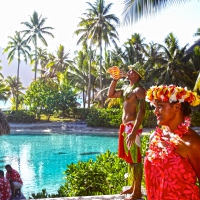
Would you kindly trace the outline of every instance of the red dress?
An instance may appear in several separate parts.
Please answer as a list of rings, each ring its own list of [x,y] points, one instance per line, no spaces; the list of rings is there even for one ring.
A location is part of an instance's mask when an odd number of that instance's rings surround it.
[[[145,158],[144,165],[146,185],[148,200],[200,200],[200,192],[199,188],[196,184],[197,180],[197,177],[188,159],[182,157],[174,152],[176,144],[176,138],[180,136],[174,135],[174,142],[167,142],[166,137],[160,133],[160,129],[154,134],[153,143],[152,140],[147,152],[147,156]],[[159,143],[161,141],[167,143],[165,148],[160,148]],[[157,147],[158,151],[155,151]]]
[[[1,177],[3,178],[0,178],[0,200],[10,200],[11,194],[11,189],[9,181],[5,177]]]

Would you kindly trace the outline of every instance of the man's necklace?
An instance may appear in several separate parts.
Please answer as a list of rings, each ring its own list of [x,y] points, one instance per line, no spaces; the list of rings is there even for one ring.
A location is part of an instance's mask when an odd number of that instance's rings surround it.
[[[147,159],[152,162],[155,163],[159,162],[161,158],[162,160],[164,159],[175,149],[178,144],[178,143],[183,136],[184,135],[188,132],[188,128],[189,128],[191,123],[191,119],[189,117],[185,117],[184,120],[184,122],[182,124],[178,125],[178,129],[175,130],[174,133],[170,132],[169,128],[168,126],[164,126],[163,129],[156,127],[156,129],[154,133],[154,136],[149,147],[149,149],[146,153]],[[170,134],[170,138],[168,137]]]
[[[139,83],[136,83],[132,85],[128,85],[124,90],[123,93],[123,97],[124,101],[126,98],[127,100],[129,96],[136,87],[141,87],[143,86]]]

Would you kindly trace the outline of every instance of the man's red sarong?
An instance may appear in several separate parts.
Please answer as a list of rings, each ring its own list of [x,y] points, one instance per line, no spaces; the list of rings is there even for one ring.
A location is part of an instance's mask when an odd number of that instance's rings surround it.
[[[140,140],[140,136],[142,132],[142,129],[138,129],[137,134],[137,142],[135,140],[135,143],[131,146],[130,150],[127,148],[125,138],[126,140],[126,135],[130,134],[131,133],[134,126],[134,123],[132,122],[128,122],[128,123],[120,125],[119,133],[118,148],[118,157],[123,159],[124,160],[128,163],[130,164],[137,163],[141,163],[142,159],[140,148],[140,141],[139,142],[138,140]]]

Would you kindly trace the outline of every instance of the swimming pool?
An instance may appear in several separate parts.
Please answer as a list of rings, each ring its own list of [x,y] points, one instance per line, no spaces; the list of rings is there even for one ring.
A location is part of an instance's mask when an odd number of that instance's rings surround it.
[[[22,191],[27,198],[33,193],[41,192],[42,189],[46,189],[48,193],[56,193],[59,187],[64,181],[64,176],[63,172],[65,171],[67,165],[71,163],[76,163],[79,161],[86,161],[90,159],[95,159],[98,154],[106,152],[106,150],[113,152],[117,152],[117,136],[109,136],[87,133],[82,134],[70,133],[63,134],[55,133],[36,133],[32,134],[24,132],[21,134],[16,134],[5,135],[0,137],[0,167],[5,173],[4,165],[9,164],[20,173],[24,183]]]

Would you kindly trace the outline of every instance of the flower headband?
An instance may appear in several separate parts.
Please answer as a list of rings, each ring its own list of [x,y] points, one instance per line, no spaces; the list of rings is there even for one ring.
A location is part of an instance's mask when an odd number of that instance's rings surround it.
[[[200,96],[195,92],[189,90],[188,91],[186,87],[184,88],[173,85],[168,85],[170,86],[165,85],[161,85],[159,86],[153,86],[147,91],[146,96],[146,101],[152,103],[150,104],[154,104],[155,102],[155,100],[159,100],[165,102],[169,101],[169,103],[176,102],[187,102],[192,106],[196,106],[200,104]]]

